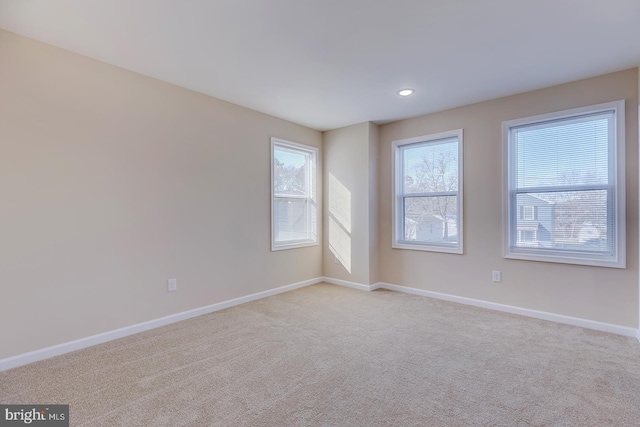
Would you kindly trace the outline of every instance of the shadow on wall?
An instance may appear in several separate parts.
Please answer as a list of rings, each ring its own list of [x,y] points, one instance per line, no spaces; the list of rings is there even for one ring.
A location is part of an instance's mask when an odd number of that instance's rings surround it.
[[[329,248],[331,252],[349,273],[351,273],[351,193],[333,174],[329,174]]]

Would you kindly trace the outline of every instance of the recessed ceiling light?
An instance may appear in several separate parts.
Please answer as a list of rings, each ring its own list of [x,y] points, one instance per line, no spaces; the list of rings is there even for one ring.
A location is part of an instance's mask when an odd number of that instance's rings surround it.
[[[412,89],[403,89],[398,92],[399,95],[405,97],[412,95],[414,92],[414,90]]]

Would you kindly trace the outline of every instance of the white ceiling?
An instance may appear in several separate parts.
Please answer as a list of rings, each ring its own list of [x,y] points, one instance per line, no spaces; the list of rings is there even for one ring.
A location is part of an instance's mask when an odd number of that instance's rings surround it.
[[[640,0],[181,0],[0,0],[0,28],[234,103],[323,131],[365,121],[387,122],[624,69],[640,66]],[[410,98],[400,98],[396,91],[409,86],[417,91]]]

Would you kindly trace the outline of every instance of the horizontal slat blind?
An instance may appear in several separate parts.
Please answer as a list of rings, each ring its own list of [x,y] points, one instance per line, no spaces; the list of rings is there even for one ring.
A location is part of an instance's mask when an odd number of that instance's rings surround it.
[[[508,130],[511,156],[510,189],[511,211],[515,213],[512,217],[510,243],[513,248],[537,248],[544,250],[576,253],[613,254],[615,246],[615,161],[613,148],[615,141],[615,121],[614,110],[512,127]]]

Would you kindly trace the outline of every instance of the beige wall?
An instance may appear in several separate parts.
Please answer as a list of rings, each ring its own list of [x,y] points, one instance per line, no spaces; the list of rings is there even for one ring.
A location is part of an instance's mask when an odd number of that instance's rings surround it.
[[[373,123],[369,123],[369,214],[369,283],[367,284],[374,284],[380,282],[379,267],[379,238],[378,201],[379,185],[378,181],[379,169],[379,152],[378,148],[379,140],[379,126]]]
[[[598,77],[384,125],[380,130],[380,188],[379,199],[381,281],[411,287],[632,327],[638,327],[638,69],[634,69]],[[502,255],[501,192],[502,154],[501,125],[502,121],[610,101],[626,99],[626,135],[627,269],[615,269],[504,259]],[[450,130],[464,128],[464,219],[465,241],[464,255],[391,249],[391,204],[392,200],[391,141]],[[502,270],[502,283],[492,283],[491,270]]]
[[[375,167],[377,163],[377,126],[366,122],[335,130],[325,132],[323,137],[324,155],[325,244],[324,253],[324,275],[329,277],[367,285],[371,283],[372,278],[377,278],[377,264],[372,267],[371,260],[376,260],[377,246],[376,200],[374,196],[377,191],[375,187]]]
[[[269,150],[271,136],[321,147],[322,133],[8,33],[0,32],[0,275],[2,293],[0,297],[0,359],[13,355],[323,275],[321,246],[270,252]],[[178,291],[166,292],[167,278],[178,278]]]

